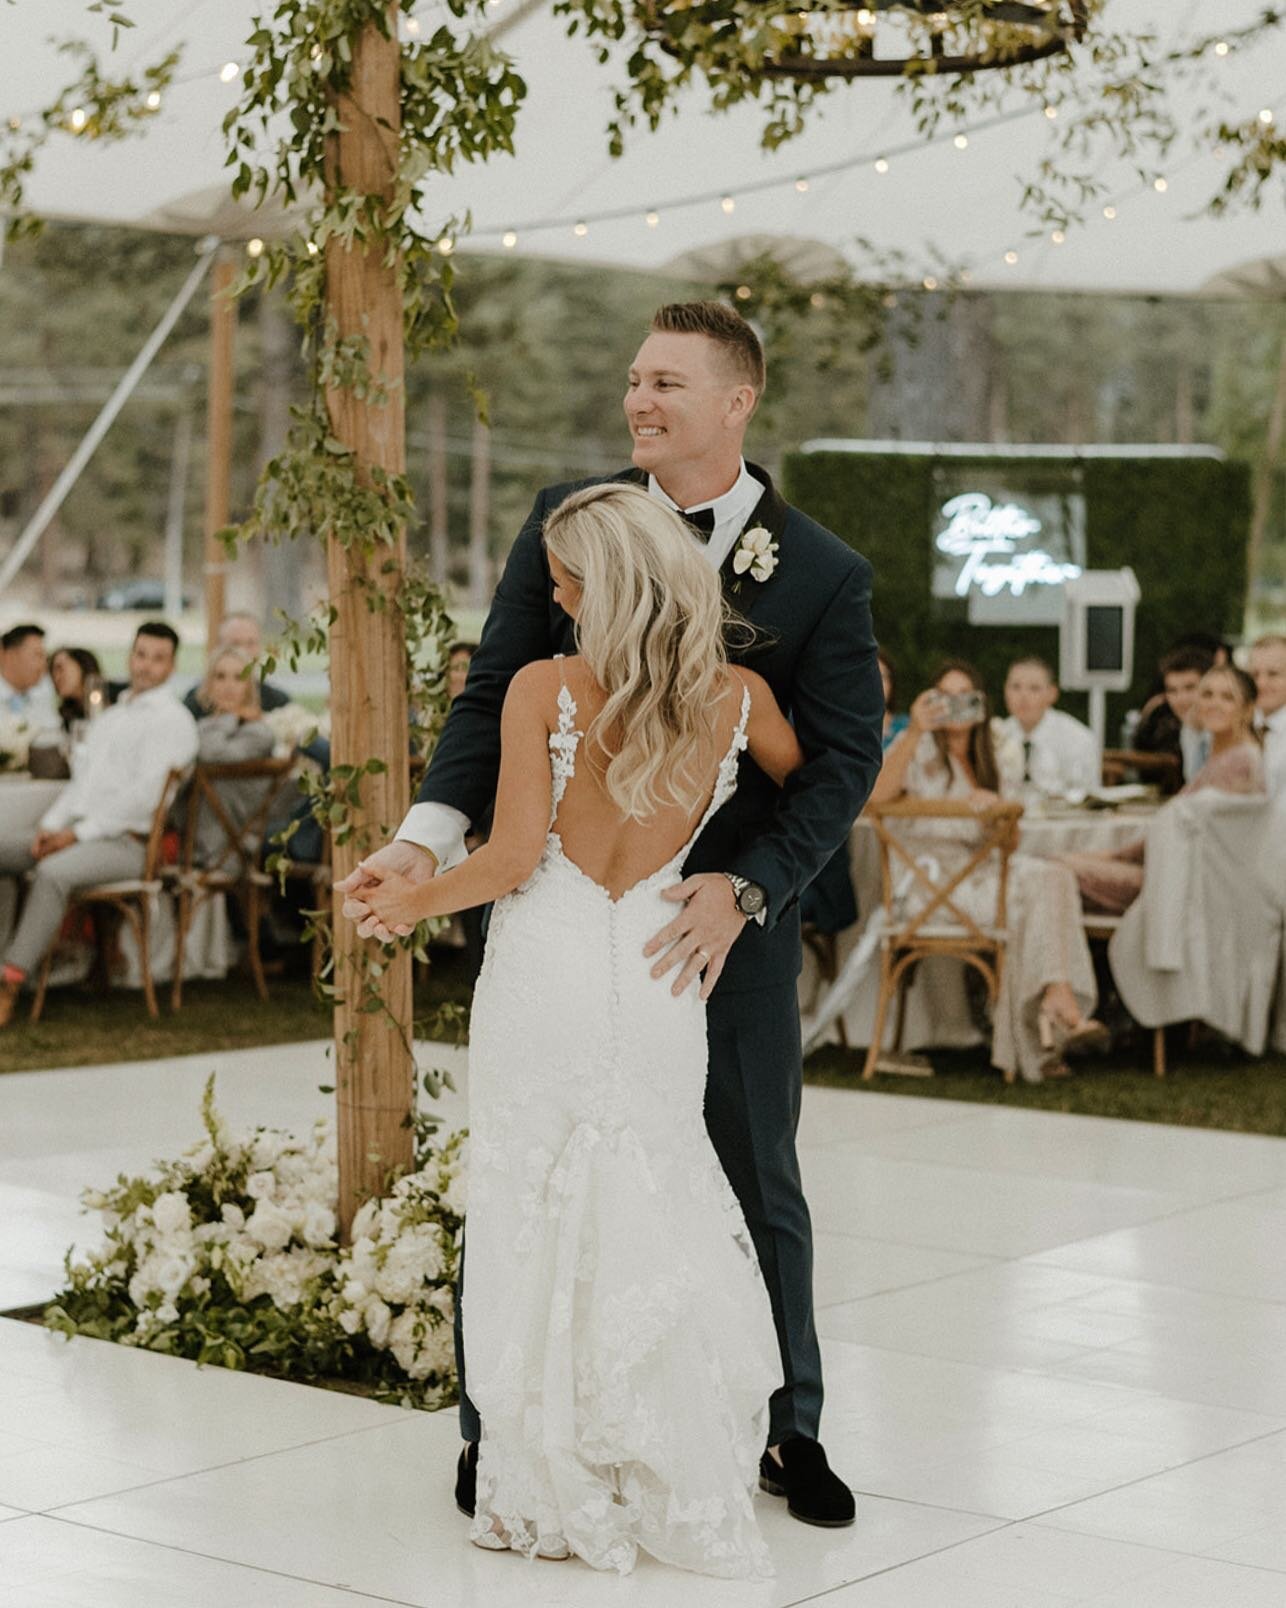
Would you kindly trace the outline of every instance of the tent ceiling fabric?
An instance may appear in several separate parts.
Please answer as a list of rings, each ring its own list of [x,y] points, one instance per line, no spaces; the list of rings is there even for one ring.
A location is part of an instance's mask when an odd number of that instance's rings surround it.
[[[759,150],[759,115],[752,106],[712,115],[706,94],[695,90],[657,133],[635,132],[618,162],[606,155],[611,75],[582,40],[566,38],[560,20],[528,0],[502,0],[493,13],[531,93],[519,119],[516,158],[503,157],[434,182],[423,198],[424,215],[438,222],[470,210],[476,229],[464,248],[501,252],[504,231],[518,232],[514,253],[656,271],[693,253],[705,262],[745,236],[795,236],[862,262],[854,244],[860,236],[881,251],[900,251],[915,268],[940,273],[942,260],[969,267],[975,286],[1193,294],[1231,266],[1281,251],[1280,189],[1261,212],[1196,217],[1220,180],[1214,156],[1181,149],[1168,161],[1168,193],[1155,194],[1126,163],[1106,175],[1119,217],[1072,228],[1064,245],[1030,237],[1031,224],[1019,210],[1022,176],[1033,174],[1050,132],[1037,107],[995,127],[974,129],[963,152],[946,135],[926,145],[888,81],[840,85],[816,108],[806,133],[774,154]],[[142,63],[185,41],[180,80],[142,134],[114,147],[61,136],[42,151],[27,191],[32,208],[48,215],[157,226],[167,210],[195,192],[226,184],[220,124],[238,89],[218,76],[223,64],[243,58],[253,0],[129,0],[137,28],[122,36],[118,60]],[[21,0],[0,7],[0,116],[34,112],[61,89],[70,71],[49,37],[85,37],[106,46],[107,27],[78,0]],[[1153,28],[1175,44],[1215,21],[1230,30],[1260,13],[1260,0],[1222,0],[1214,8],[1187,0],[1110,0],[1108,20]],[[1227,92],[1228,116],[1241,119],[1266,106],[1285,117],[1283,45],[1210,63]],[[439,0],[424,0],[417,13],[427,35],[443,7]],[[904,148],[883,175],[874,171],[874,157]],[[581,217],[592,221],[581,236],[572,227]],[[243,239],[247,227],[238,221],[229,236]]]

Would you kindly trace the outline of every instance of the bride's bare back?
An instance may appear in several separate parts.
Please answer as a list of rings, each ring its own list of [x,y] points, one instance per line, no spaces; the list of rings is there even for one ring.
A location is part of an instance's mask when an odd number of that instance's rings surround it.
[[[558,808],[555,825],[565,857],[616,900],[666,865],[685,846],[702,817],[714,790],[718,770],[739,722],[744,689],[749,689],[748,747],[755,762],[779,783],[804,759],[794,733],[762,678],[739,667],[731,667],[696,768],[707,780],[697,806],[689,812],[676,805],[661,806],[644,822],[625,816],[605,787],[606,756],[584,737],[606,700],[605,691],[593,680],[583,659],[578,656],[555,661],[561,678],[552,684],[548,715],[551,734],[558,728],[557,689],[564,680],[577,708],[575,728],[581,735],[575,768]]]

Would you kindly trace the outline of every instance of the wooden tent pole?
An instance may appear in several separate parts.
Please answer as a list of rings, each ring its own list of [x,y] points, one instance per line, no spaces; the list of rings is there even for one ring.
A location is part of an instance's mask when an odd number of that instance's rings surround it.
[[[210,346],[206,427],[207,445],[206,488],[204,518],[204,590],[207,653],[217,644],[225,607],[225,578],[229,558],[216,533],[229,524],[235,336],[237,318],[236,301],[229,293],[237,270],[233,254],[226,246],[220,248],[213,266],[210,307]]]
[[[372,607],[377,591],[394,604],[406,560],[405,531],[369,556],[332,538],[327,553],[330,600],[334,613],[330,639],[333,764],[359,766],[378,756],[388,769],[362,778],[356,837],[334,846],[335,877],[349,875],[360,855],[363,828],[380,844],[406,813],[409,784],[405,643],[396,606]],[[361,1200],[384,1191],[390,1174],[413,1166],[414,1065],[410,1049],[411,969],[407,951],[386,959],[378,985],[384,1008],[363,1011],[360,987],[364,942],[341,913],[336,895],[334,915],[336,1005],[335,1028],[340,1224],[345,1237]],[[326,310],[340,338],[365,339],[368,367],[383,383],[383,402],[349,388],[332,389],[326,399],[332,434],[354,455],[358,476],[404,472],[405,458],[403,307],[396,265],[386,261],[378,243],[370,252],[333,234],[325,247]],[[354,43],[349,91],[338,98],[338,131],[331,138],[328,183],[365,195],[392,196],[398,155],[400,116],[400,61],[396,3],[390,3],[388,37],[369,24]]]

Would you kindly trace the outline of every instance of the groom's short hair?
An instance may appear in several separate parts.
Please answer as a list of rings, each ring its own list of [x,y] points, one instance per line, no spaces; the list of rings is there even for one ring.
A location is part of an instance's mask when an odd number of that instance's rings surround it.
[[[752,386],[757,398],[763,393],[766,381],[766,367],[762,345],[752,326],[732,308],[713,300],[664,304],[652,315],[651,330],[656,333],[693,334],[705,336],[720,348],[730,368],[739,379]]]

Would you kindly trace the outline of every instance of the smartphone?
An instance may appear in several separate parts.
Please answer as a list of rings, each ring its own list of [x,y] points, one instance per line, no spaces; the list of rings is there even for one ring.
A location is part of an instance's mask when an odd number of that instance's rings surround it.
[[[976,725],[981,723],[985,716],[985,696],[981,691],[973,690],[966,693],[942,694],[940,700],[943,723],[947,725]]]

